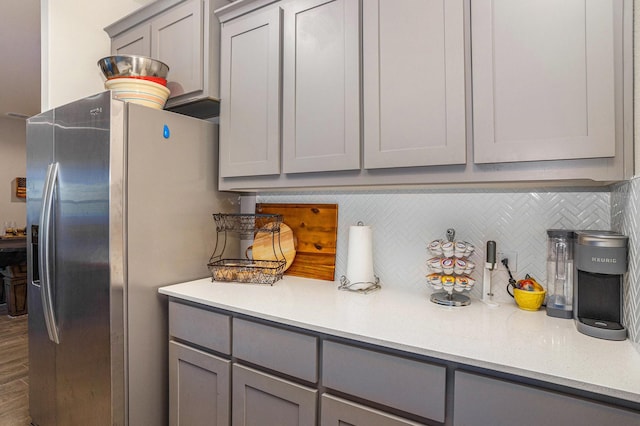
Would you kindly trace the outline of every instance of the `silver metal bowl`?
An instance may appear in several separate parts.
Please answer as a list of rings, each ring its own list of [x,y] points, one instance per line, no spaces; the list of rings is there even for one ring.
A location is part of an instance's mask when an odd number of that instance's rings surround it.
[[[136,55],[117,55],[103,58],[98,61],[98,65],[107,79],[118,77],[158,77],[166,79],[169,69],[168,65],[160,61],[148,57]]]

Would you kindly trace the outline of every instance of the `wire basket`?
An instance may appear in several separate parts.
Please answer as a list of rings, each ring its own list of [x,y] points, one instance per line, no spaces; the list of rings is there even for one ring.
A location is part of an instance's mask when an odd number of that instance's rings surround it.
[[[213,281],[230,281],[244,283],[266,284],[271,285],[282,278],[286,262],[284,261],[255,260],[245,259],[222,259],[208,264],[209,269],[212,275]]]
[[[278,214],[221,214],[213,214],[216,225],[217,236],[215,249],[209,261],[208,266],[214,281],[223,281],[245,283],[267,284],[271,285],[282,278],[286,264],[286,260],[233,259],[223,258],[227,245],[227,234],[238,234],[241,239],[253,239],[257,233],[270,233],[274,239],[274,254],[277,248],[282,252],[279,246],[280,238],[280,226],[283,221],[283,216]]]

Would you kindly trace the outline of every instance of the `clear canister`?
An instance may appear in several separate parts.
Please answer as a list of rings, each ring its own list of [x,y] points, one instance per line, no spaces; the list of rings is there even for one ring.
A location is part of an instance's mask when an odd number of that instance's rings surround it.
[[[548,236],[547,247],[547,292],[546,311],[549,316],[568,319],[573,317],[573,248],[575,236],[574,232],[570,230],[555,229],[551,229],[546,231]]]

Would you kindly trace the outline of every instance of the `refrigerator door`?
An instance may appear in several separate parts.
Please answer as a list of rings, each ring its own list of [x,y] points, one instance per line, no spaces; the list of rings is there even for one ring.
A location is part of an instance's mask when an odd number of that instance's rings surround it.
[[[124,416],[112,418],[112,359],[110,313],[110,251],[109,240],[111,133],[111,101],[109,91],[53,110],[52,142],[40,142],[36,123],[29,123],[28,168],[40,189],[33,188],[32,194],[46,194],[44,172],[51,163],[57,165],[57,177],[53,183],[50,215],[43,214],[39,221],[38,236],[39,250],[31,250],[29,270],[33,280],[30,302],[35,301],[37,309],[30,311],[30,346],[46,348],[46,360],[41,354],[33,352],[30,358],[32,399],[29,404],[33,423],[40,426],[57,425],[122,425]],[[30,228],[35,229],[36,218],[47,204],[45,200],[32,199],[28,206]],[[52,309],[48,312],[46,300],[38,304],[38,295],[47,295],[47,287],[50,291]],[[39,147],[43,143],[52,144],[53,155],[44,155]],[[48,287],[45,280],[47,265],[50,272]],[[47,226],[50,245],[46,245]],[[45,329],[48,316],[49,334]]]
[[[156,291],[161,286],[208,276],[207,262],[214,248],[216,231],[211,213],[222,212],[238,212],[238,195],[217,192],[217,128],[213,123],[164,111],[159,111],[133,104],[128,104],[127,155],[128,163],[127,174],[127,285],[129,416],[129,425],[160,425],[168,423],[168,337],[167,299]]]
[[[60,343],[57,347],[56,359],[57,423],[61,425],[111,424],[110,295],[109,234],[110,144],[110,93],[107,92],[55,109],[54,160],[58,163],[57,198],[54,208],[54,253],[52,261],[54,273],[53,286],[55,292],[54,308],[59,334]]]
[[[49,111],[29,119],[27,125],[27,180],[28,184],[27,197],[27,260],[28,268],[27,275],[28,289],[27,293],[29,310],[28,320],[29,356],[29,387],[30,415],[35,425],[52,425],[56,423],[55,410],[56,381],[55,370],[55,344],[49,338],[45,322],[39,274],[38,249],[39,220],[42,207],[43,188],[48,166],[53,163],[53,111]]]

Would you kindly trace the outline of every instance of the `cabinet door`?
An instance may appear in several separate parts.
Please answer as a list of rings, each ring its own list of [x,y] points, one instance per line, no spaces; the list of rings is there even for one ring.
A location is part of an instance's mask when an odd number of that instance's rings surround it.
[[[166,63],[170,68],[167,85],[171,92],[171,98],[203,90],[204,82],[203,78],[204,50],[203,46],[204,34],[203,16],[202,12],[203,6],[202,0],[190,0],[181,5],[171,9],[164,14],[153,20],[151,25],[152,39],[152,57]]]
[[[254,176],[280,173],[280,24],[281,14],[280,9],[276,7],[225,23],[221,30],[221,92],[220,133],[220,173],[221,177]]]
[[[471,425],[517,425],[524,426],[580,424],[582,426],[598,426],[605,425],[628,426],[640,424],[640,413],[598,403],[584,399],[501,380],[456,370],[454,390],[454,426]]]
[[[372,425],[381,426],[419,426],[420,424],[389,414],[376,410],[351,402],[325,394],[323,394],[321,400],[321,426],[341,426],[345,425],[360,426],[368,426]]]
[[[283,74],[283,172],[288,173],[360,169],[359,66],[359,2],[355,0],[298,0],[281,5],[284,11]]]
[[[471,4],[473,93],[474,163],[483,163],[609,157],[615,156],[615,104],[614,81],[615,76],[614,39],[616,28],[621,28],[620,14],[621,1],[579,0],[556,1],[552,0],[473,0]]]
[[[195,426],[199,425],[218,426],[228,426],[230,421],[230,361],[223,359],[179,343],[171,341],[169,345],[169,378],[170,426]]]
[[[112,39],[111,44],[111,51],[112,55],[120,55],[127,54],[134,55],[151,56],[151,46],[150,42],[151,38],[151,28],[150,24],[143,24],[128,31]]]
[[[301,426],[314,425],[316,421],[317,391],[234,363],[233,368],[233,414],[232,418],[234,426]]]
[[[364,124],[364,168],[420,166],[446,164],[464,164],[466,159],[464,15],[464,0],[403,0],[401,8],[395,0],[370,0],[363,2],[363,86]]]

